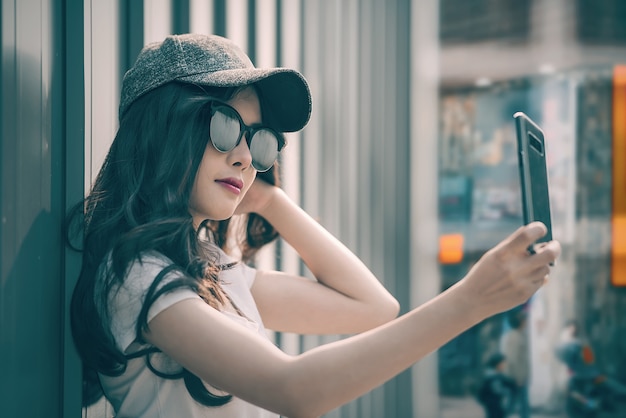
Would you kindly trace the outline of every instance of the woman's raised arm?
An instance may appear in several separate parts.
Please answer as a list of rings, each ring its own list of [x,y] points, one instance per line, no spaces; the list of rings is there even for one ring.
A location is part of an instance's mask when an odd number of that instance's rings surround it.
[[[204,380],[245,400],[289,417],[315,417],[342,405],[380,385],[467,329],[490,316],[514,307],[528,300],[546,281],[550,264],[560,255],[560,244],[555,241],[548,243],[535,254],[529,254],[526,248],[546,232],[544,224],[534,223],[520,228],[483,256],[462,280],[430,301],[408,313],[370,331],[316,348],[297,356],[289,356],[254,333],[233,323],[218,312],[199,300],[188,300],[177,303],[159,314],[150,323],[150,333],[146,334],[147,339]]]
[[[257,203],[255,211],[268,220],[286,242],[294,248],[318,281],[314,281],[277,272],[258,271],[252,290],[257,305],[266,326],[273,330],[312,334],[327,333],[347,333],[360,332],[382,324],[396,317],[399,310],[399,304],[361,260],[344,245],[299,207],[280,189],[257,180],[245,198],[248,202],[254,199]]]

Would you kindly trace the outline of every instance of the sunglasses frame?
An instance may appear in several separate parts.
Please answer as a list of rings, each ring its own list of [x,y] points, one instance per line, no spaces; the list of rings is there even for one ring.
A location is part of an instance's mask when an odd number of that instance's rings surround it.
[[[218,148],[209,132],[209,139],[214,148],[219,152],[223,153],[227,153],[234,150],[240,143],[245,134],[247,144],[249,149],[251,144],[252,139],[255,134],[260,131],[268,131],[276,137],[277,141],[277,155],[275,160],[276,162],[282,150],[286,145],[286,141],[282,133],[271,128],[261,124],[257,124],[250,126],[245,124],[241,116],[237,110],[231,106],[223,102],[217,101],[210,101],[210,115],[209,128],[215,114],[223,108],[227,109],[229,113],[222,112],[224,115],[229,116],[233,115],[239,123],[239,135],[233,147],[228,150],[222,150]],[[252,164],[257,171],[260,172],[268,171],[274,164],[266,169],[260,169],[255,166],[255,159],[252,157]]]

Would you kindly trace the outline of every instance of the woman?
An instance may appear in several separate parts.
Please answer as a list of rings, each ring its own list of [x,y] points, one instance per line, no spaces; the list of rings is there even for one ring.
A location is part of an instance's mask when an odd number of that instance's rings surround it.
[[[397,319],[398,303],[356,256],[296,205],[276,185],[276,159],[285,142],[281,132],[298,131],[308,122],[311,106],[308,85],[299,73],[285,69],[256,69],[242,51],[231,42],[218,36],[180,35],[146,47],[124,79],[120,109],[120,128],[91,192],[72,219],[83,230],[83,264],[72,302],[73,337],[85,366],[85,376],[94,376],[119,417],[220,417],[319,416],[373,389],[484,318],[523,303],[546,281],[549,267],[561,250],[557,241],[547,244],[538,254],[530,255],[525,249],[547,231],[539,222],[523,227],[486,254],[458,284],[419,308]],[[255,270],[246,264],[258,249],[279,235],[295,249],[317,280],[312,280],[274,271]],[[359,334],[294,356],[283,353],[265,336],[265,329],[310,334]],[[239,222],[229,222],[233,215],[244,217]]]

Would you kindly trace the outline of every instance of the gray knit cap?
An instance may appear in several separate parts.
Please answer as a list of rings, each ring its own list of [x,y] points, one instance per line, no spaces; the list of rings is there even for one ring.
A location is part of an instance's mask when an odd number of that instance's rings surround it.
[[[214,35],[187,34],[168,36],[163,42],[151,43],[142,49],[133,67],[127,71],[123,80],[119,113],[120,119],[131,104],[140,96],[164,84],[175,80],[203,86],[228,87],[237,87],[255,83],[259,90],[265,118],[271,118],[271,127],[282,132],[293,132],[302,129],[309,120],[311,111],[311,96],[307,82],[299,72],[285,68],[255,68],[248,56],[233,42],[225,38]]]

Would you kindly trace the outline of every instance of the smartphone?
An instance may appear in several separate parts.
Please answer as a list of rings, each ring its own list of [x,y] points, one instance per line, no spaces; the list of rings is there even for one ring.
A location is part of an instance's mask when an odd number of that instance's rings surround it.
[[[533,254],[537,246],[552,240],[552,232],[551,211],[549,193],[549,181],[546,161],[545,138],[542,129],[529,117],[522,112],[518,112],[513,115],[515,120],[517,139],[519,175],[520,179],[524,224],[528,224],[534,221],[541,221],[547,228],[547,233],[528,249]]]

